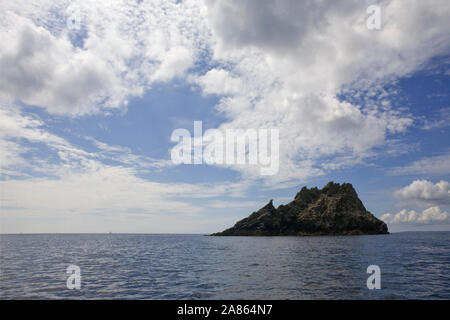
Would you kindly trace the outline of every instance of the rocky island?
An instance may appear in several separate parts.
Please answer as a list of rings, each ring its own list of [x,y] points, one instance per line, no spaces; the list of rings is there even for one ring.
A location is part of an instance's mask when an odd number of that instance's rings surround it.
[[[272,200],[264,207],[238,222],[232,228],[211,235],[215,236],[263,236],[294,235],[304,236],[311,235],[352,235],[375,234],[389,234],[386,223],[378,219],[365,208],[352,185],[348,183],[341,184],[330,182],[321,189],[304,187],[298,192],[293,201],[286,205],[280,205],[277,209],[273,205]]]

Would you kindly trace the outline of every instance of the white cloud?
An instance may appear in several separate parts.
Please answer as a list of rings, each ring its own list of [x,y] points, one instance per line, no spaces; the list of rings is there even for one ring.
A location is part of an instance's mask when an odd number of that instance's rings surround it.
[[[208,204],[196,204],[194,199],[206,199],[224,196],[232,198],[244,198],[249,185],[245,182],[191,184],[179,182],[172,183],[156,182],[140,177],[146,168],[153,170],[172,165],[169,161],[159,160],[133,154],[129,148],[116,145],[109,145],[91,138],[87,138],[97,148],[96,152],[88,152],[65,139],[48,131],[45,125],[41,120],[22,114],[17,107],[0,107],[0,144],[2,151],[0,158],[2,179],[0,183],[0,195],[2,228],[1,232],[22,232],[26,231],[39,232],[71,231],[86,232],[90,230],[99,232],[91,223],[95,221],[113,226],[117,223],[116,230],[125,225],[125,228],[132,226],[127,219],[135,218],[147,221],[147,230],[144,226],[141,231],[158,232],[158,224],[165,224],[166,230],[180,231],[184,229],[174,221],[174,216],[190,217],[186,231],[199,232],[203,226],[214,231],[210,224],[220,220],[218,217],[207,218]],[[37,150],[46,150],[48,157],[30,157],[25,154]],[[66,221],[62,225],[54,223],[47,226],[44,221],[59,220]],[[74,229],[66,229],[69,222],[78,226]],[[34,226],[24,225],[25,221],[35,221]]]
[[[359,159],[353,163],[359,163],[368,156],[372,156],[374,148],[388,145],[392,134],[404,132],[414,123],[411,115],[395,110],[389,102],[389,97],[373,98],[377,92],[382,93],[382,85],[420,69],[430,58],[445,53],[450,44],[447,34],[450,27],[450,10],[445,1],[434,1],[425,3],[420,1],[377,1],[382,7],[383,28],[378,31],[367,30],[365,22],[367,8],[374,1],[334,1],[327,4],[315,1],[207,1],[209,18],[215,38],[214,58],[225,65],[235,79],[240,79],[243,84],[239,91],[230,96],[230,90],[210,89],[223,87],[223,79],[210,77],[207,73],[199,81],[204,91],[228,95],[217,108],[230,119],[222,128],[280,127],[281,149],[281,170],[277,176],[267,178],[269,184],[290,182],[289,180],[303,181],[312,175],[320,174],[331,167],[340,168],[349,164],[348,158]],[[339,101],[336,97],[342,91],[361,98],[363,105]],[[250,175],[258,170],[246,167],[237,169]],[[200,81],[208,79],[207,86]],[[344,163],[336,163],[342,158]]]
[[[387,213],[383,215],[379,218],[387,223],[396,224],[450,224],[450,215],[447,211],[443,211],[438,207],[436,206],[426,209],[420,213],[413,210],[408,211],[404,209],[399,212],[395,214]]]
[[[441,181],[435,184],[429,181],[425,180],[415,180],[409,185],[395,192],[395,196],[401,201],[406,203],[410,203],[442,205],[450,205],[450,186],[449,182],[445,181]]]
[[[135,2],[119,1],[107,4],[99,1],[59,2],[30,0],[19,4],[12,1],[3,2],[0,33],[2,41],[10,44],[0,49],[0,62],[6,71],[0,75],[0,94],[4,100],[18,99],[26,103],[41,106],[51,113],[85,114],[125,106],[130,97],[139,96],[155,82],[183,78],[200,86],[204,94],[226,95],[217,107],[229,120],[221,128],[244,128],[277,127],[281,129],[281,171],[267,183],[298,183],[328,170],[362,162],[373,153],[374,148],[389,145],[392,134],[406,131],[413,123],[413,116],[394,109],[385,94],[382,100],[368,97],[377,92],[383,92],[382,85],[420,69],[433,57],[445,53],[449,46],[450,11],[445,0],[424,1],[376,1],[382,8],[383,30],[373,31],[366,29],[366,8],[374,1],[334,1],[326,4],[315,1],[164,1]],[[79,12],[81,31],[66,28],[67,7]],[[361,104],[340,101],[336,97],[342,91],[364,98]],[[259,177],[259,169],[247,167],[232,167],[247,176]],[[75,45],[73,39],[82,38],[82,45]],[[211,52],[213,60],[208,61]]]
[[[32,163],[24,154],[32,150],[34,147],[30,143],[35,145],[41,143],[55,151],[67,151],[71,150],[75,153],[75,149],[66,141],[60,137],[53,134],[45,130],[45,124],[38,118],[22,114],[16,106],[0,106],[0,143],[3,149],[0,158],[0,168],[3,174],[11,174],[23,176],[25,170],[42,170],[37,163]],[[24,142],[26,142],[30,145],[25,146]]]
[[[19,168],[18,169],[22,168],[26,165],[26,161],[21,157],[21,153],[26,152],[26,148],[18,143],[11,141],[0,139],[0,164],[1,174],[7,174],[11,175],[16,174],[15,168]]]
[[[229,209],[227,210],[234,209],[232,210],[240,209],[244,209],[250,212],[258,209],[265,205],[265,202],[251,201],[225,201],[217,200],[209,203],[208,206],[209,207],[216,209]]]
[[[225,95],[238,93],[240,91],[243,84],[239,78],[233,78],[228,71],[221,69],[210,69],[205,75],[201,76],[193,80],[198,83],[202,89],[203,93],[208,94]]]
[[[450,184],[446,181],[442,181],[435,183],[425,180],[415,180],[409,185],[399,190],[394,193],[395,197],[399,200],[402,205],[415,206],[432,206],[420,212],[404,209],[395,214],[387,213],[380,217],[387,223],[398,224],[450,224],[450,214],[446,211],[441,209],[439,205],[447,206],[450,205]]]
[[[139,3],[131,3],[127,1],[117,1],[113,3],[97,1],[63,1],[56,3],[50,1],[26,1],[19,4],[13,1],[2,2],[0,6],[0,41],[9,44],[0,47],[0,98],[4,101],[12,102],[16,99],[27,104],[41,106],[51,113],[80,115],[99,112],[105,109],[125,107],[130,97],[139,96],[153,83],[159,81],[165,82],[184,75],[193,64],[198,54],[204,50],[207,30],[202,17],[203,4],[193,1],[155,1]],[[77,31],[67,27],[68,12],[75,12],[81,28]],[[77,46],[76,39],[83,44]]]
[[[117,145],[110,145],[103,142],[97,140],[91,137],[84,137],[86,140],[91,141],[98,150],[95,154],[96,157],[103,160],[103,159],[112,160],[120,163],[124,165],[134,166],[139,168],[143,173],[147,168],[160,169],[170,167],[174,165],[172,161],[168,159],[157,159],[140,155],[134,154],[130,148],[124,147]]]
[[[120,232],[197,232],[214,231],[221,219],[226,221],[220,224],[224,227],[234,222],[231,216],[210,215],[211,209],[207,203],[195,201],[200,198],[208,199],[220,196],[241,197],[245,196],[246,186],[240,183],[216,184],[163,183],[137,177],[136,169],[117,165],[106,165],[94,160],[84,158],[76,159],[70,154],[54,172],[58,176],[50,177],[30,177],[26,179],[9,178],[0,182],[1,196],[1,232],[105,232],[109,231]],[[244,211],[249,208],[244,206],[236,206]],[[29,226],[26,221],[34,223]]]
[[[169,81],[174,78],[183,76],[188,68],[192,66],[193,62],[193,59],[190,52],[185,48],[180,46],[172,48],[165,53],[165,59],[161,64],[159,68],[152,77],[156,81]]]
[[[449,9],[444,0],[427,2],[413,1],[406,3],[402,1],[375,1],[382,6],[383,29],[379,31],[368,30],[365,25],[366,9],[374,1],[336,1],[324,3],[313,1],[304,1],[300,3],[293,1],[216,1],[207,1],[210,20],[219,43],[216,53],[219,57],[227,57],[244,52],[249,47],[261,50],[269,67],[266,72],[282,77],[285,82],[304,91],[335,92],[342,85],[349,82],[366,85],[391,75],[395,76],[404,75],[414,70],[431,57],[448,49],[448,39],[445,34],[450,25],[448,21]]]
[[[450,107],[446,107],[438,110],[434,116],[433,118],[433,116],[428,119],[423,119],[423,125],[422,129],[427,130],[437,129],[444,128],[450,126]]]
[[[31,21],[11,13],[7,12],[4,18],[8,21],[8,29],[2,28],[0,35],[3,43],[10,43],[0,49],[0,67],[2,71],[0,78],[0,92],[11,99],[18,99],[28,104],[43,106],[51,113],[70,113],[79,114],[96,111],[101,101],[107,98],[111,101],[116,99],[109,90],[116,90],[119,84],[115,74],[104,60],[88,51],[75,49],[67,39],[60,39],[53,36],[50,32],[43,28],[35,26]],[[9,24],[14,24],[13,28]]]
[[[203,211],[202,207],[189,204],[188,200],[199,198],[209,198],[230,193],[231,197],[238,186],[231,184],[225,187],[210,184],[200,185],[194,185],[186,183],[158,183],[138,178],[134,169],[120,166],[108,166],[93,160],[85,159],[82,168],[69,167],[70,163],[66,163],[67,169],[59,171],[60,176],[55,179],[38,177],[25,180],[21,179],[10,179],[0,182],[2,190],[2,206],[20,208],[24,212],[30,212],[50,214],[56,214],[61,211],[85,214],[93,213],[99,208],[108,208],[110,214],[125,212],[129,208],[138,208],[144,212],[161,214],[168,213],[198,213]],[[8,214],[2,210],[2,214]]]
[[[450,153],[446,153],[441,155],[429,157],[414,161],[406,166],[396,167],[389,171],[395,175],[409,175],[428,174],[435,175],[450,174]]]

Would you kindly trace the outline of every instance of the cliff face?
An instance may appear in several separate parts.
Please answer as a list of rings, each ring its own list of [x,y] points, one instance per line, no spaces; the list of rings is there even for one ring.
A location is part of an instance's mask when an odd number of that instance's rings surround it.
[[[338,184],[330,181],[323,189],[303,187],[293,201],[286,205],[280,205],[276,210],[271,201],[264,207],[236,223],[232,228],[213,234],[217,236],[288,235],[345,235],[368,234],[388,234],[387,225],[367,211],[358,196],[352,185],[348,183]]]

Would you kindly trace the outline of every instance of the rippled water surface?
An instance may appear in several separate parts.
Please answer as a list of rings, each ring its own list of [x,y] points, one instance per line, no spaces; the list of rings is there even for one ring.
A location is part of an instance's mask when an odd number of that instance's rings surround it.
[[[30,299],[208,299],[400,299],[408,298],[421,299],[450,299],[450,232],[412,232],[387,235],[336,237],[212,237],[200,235],[79,234],[5,235],[0,235],[0,298],[5,299],[25,298]],[[66,286],[66,268],[73,263],[81,268],[81,290],[69,290]],[[374,264],[381,268],[381,290],[368,290],[366,286],[366,268]]]

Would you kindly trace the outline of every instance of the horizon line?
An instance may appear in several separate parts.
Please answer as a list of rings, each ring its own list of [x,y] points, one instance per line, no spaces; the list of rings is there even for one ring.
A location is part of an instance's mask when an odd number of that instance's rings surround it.
[[[196,233],[165,233],[163,232],[159,233],[155,232],[151,233],[137,232],[132,233],[128,232],[24,232],[6,233],[0,232],[0,236],[5,235],[108,235],[112,234],[127,235],[210,235],[210,232]],[[389,234],[399,233],[416,232],[450,232],[450,230],[408,230],[404,231],[397,231],[389,232]],[[293,237],[306,237],[304,236],[290,236]],[[286,237],[285,235],[281,235],[278,237]],[[276,237],[275,235],[270,237]]]

